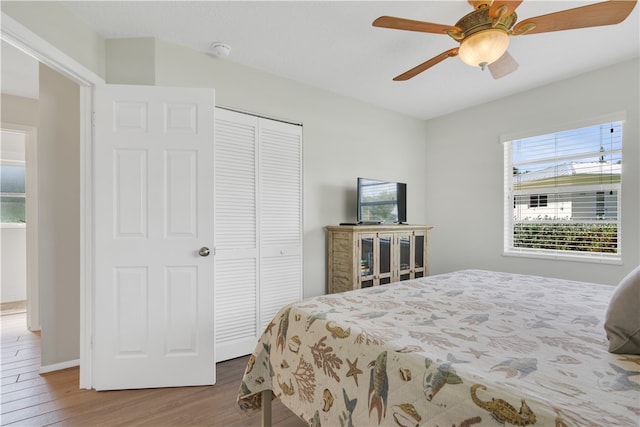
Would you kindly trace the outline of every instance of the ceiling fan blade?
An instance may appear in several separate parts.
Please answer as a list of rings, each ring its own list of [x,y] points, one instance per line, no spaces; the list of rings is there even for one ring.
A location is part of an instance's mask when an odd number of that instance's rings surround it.
[[[524,20],[514,26],[513,31],[514,35],[524,35],[573,29],[583,28],[616,24],[624,21],[636,5],[637,0],[611,0],[603,2],[539,16]],[[534,28],[529,29],[532,23]]]
[[[397,81],[403,81],[407,80],[428,69],[446,59],[450,57],[458,56],[458,49],[460,48],[456,47],[442,53],[411,69],[402,74],[399,75],[392,80]]]
[[[494,0],[490,7],[489,14],[493,19],[499,19],[511,15],[515,10],[522,2],[524,0]]]
[[[517,70],[519,65],[511,55],[506,51],[499,59],[488,65],[491,74],[494,79],[498,79],[503,77]]]
[[[372,26],[378,27],[421,32],[441,34],[447,34],[448,31],[461,32],[460,28],[448,25],[432,23],[388,16],[382,16],[373,21]]]

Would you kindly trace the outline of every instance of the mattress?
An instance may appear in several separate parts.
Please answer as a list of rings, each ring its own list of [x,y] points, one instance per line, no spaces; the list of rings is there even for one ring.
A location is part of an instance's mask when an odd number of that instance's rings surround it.
[[[294,413],[313,426],[494,426],[498,425],[579,426],[637,426],[640,418],[640,356],[608,354],[603,321],[614,286],[481,270],[465,270],[376,287],[312,298],[283,307],[268,325],[250,357],[237,397],[238,406],[249,415],[259,411],[262,405],[261,392],[269,389]]]

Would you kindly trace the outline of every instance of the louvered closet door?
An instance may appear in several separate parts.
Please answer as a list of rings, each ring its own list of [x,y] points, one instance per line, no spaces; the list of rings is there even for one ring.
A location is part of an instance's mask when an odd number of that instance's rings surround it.
[[[301,170],[302,150],[302,126],[264,119],[260,119],[259,132],[259,169],[260,281],[260,330],[263,330],[281,307],[302,298],[302,174]]]
[[[281,307],[302,297],[302,232],[301,127],[217,108],[216,114],[215,171],[215,280],[216,348],[217,362],[251,353],[262,331]]]
[[[252,352],[257,339],[258,305],[258,294],[257,193],[256,181],[257,177],[257,121],[255,117],[216,108],[215,131],[215,178],[214,189],[215,211],[214,222],[215,244],[215,309],[216,331],[216,361],[222,361]]]

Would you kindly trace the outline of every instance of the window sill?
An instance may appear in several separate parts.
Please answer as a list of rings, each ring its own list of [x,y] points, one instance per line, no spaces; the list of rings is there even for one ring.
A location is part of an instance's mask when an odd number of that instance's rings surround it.
[[[0,228],[5,229],[22,228],[26,228],[26,223],[0,223]]]
[[[550,260],[580,262],[599,264],[623,265],[622,259],[621,255],[613,255],[609,256],[603,255],[593,255],[589,256],[561,253],[557,251],[542,252],[538,251],[525,251],[512,250],[508,251],[504,251],[502,256],[509,257],[515,257],[541,259]]]

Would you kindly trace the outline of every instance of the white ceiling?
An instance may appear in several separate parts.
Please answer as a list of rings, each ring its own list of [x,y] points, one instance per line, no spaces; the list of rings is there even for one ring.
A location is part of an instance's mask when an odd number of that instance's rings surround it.
[[[637,5],[628,19],[619,25],[512,37],[509,51],[521,66],[517,71],[499,80],[493,80],[489,72],[467,66],[457,58],[451,58],[406,82],[392,82],[393,77],[458,44],[448,36],[377,28],[370,25],[377,16],[388,15],[451,25],[473,9],[466,0],[444,1],[116,1],[66,1],[64,5],[105,38],[154,37],[205,52],[214,41],[223,41],[233,48],[227,60],[252,67],[277,75],[419,118],[427,119],[499,98],[605,66],[640,56],[640,16]],[[525,0],[517,10],[519,20],[588,4],[595,1],[555,1]]]

